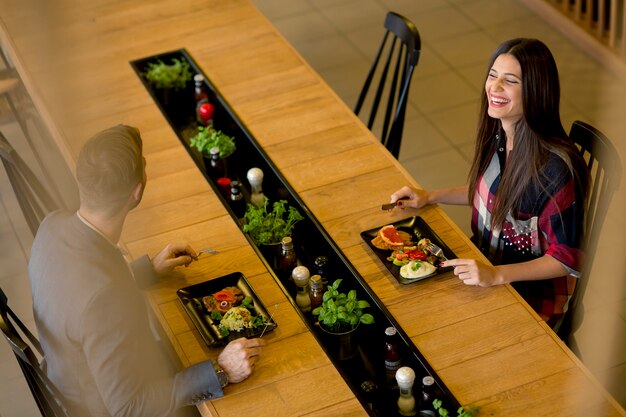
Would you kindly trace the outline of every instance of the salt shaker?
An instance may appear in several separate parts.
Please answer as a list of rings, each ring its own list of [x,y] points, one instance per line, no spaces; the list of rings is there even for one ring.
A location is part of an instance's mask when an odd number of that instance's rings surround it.
[[[395,376],[399,387],[400,395],[397,402],[399,414],[403,416],[416,416],[416,403],[412,391],[414,382],[416,375],[412,368],[404,366],[398,369]]]
[[[293,269],[292,276],[297,288],[296,300],[296,304],[302,312],[311,312],[311,301],[309,295],[309,283],[310,273],[308,268],[304,266],[298,266]]]
[[[253,205],[258,206],[263,206],[265,198],[264,194],[262,190],[262,183],[264,175],[263,171],[259,168],[255,167],[248,170],[247,174],[247,178],[250,184],[251,188],[251,192],[250,201]]]

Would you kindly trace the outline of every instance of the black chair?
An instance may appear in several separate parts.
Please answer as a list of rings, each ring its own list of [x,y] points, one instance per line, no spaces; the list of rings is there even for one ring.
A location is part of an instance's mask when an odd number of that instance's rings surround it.
[[[585,240],[584,244],[585,258],[585,263],[565,315],[559,327],[555,330],[561,339],[565,342],[576,352],[577,348],[571,336],[580,325],[584,314],[582,303],[583,296],[588,283],[593,260],[596,252],[602,226],[613,196],[620,183],[622,170],[620,159],[615,148],[606,136],[592,126],[582,121],[575,121],[572,125],[569,136],[580,150],[580,155],[585,159],[591,175],[589,194],[585,215]]]
[[[414,24],[404,17],[393,12],[388,12],[384,24],[386,31],[383,40],[368,74],[355,108],[355,114],[359,115],[364,103],[382,57],[384,51],[388,51],[386,60],[378,73],[379,81],[372,104],[367,125],[371,131],[385,90],[387,90],[387,99],[384,120],[381,133],[381,143],[397,158],[399,154],[402,136],[409,89],[413,73],[419,59],[421,44],[419,33]],[[391,69],[394,56],[395,56],[395,65]],[[400,43],[397,49],[395,43]],[[387,81],[391,78],[390,82],[387,86]]]
[[[23,340],[22,334],[26,336],[31,345],[36,349],[39,354],[43,356],[43,352],[40,343],[35,337],[8,306],[8,300],[1,288],[0,291],[0,329],[13,351],[24,375],[42,416],[47,417],[70,416],[62,402],[62,395],[49,379],[41,368],[38,360],[30,345]],[[22,331],[18,332],[15,325]]]
[[[53,197],[48,193],[46,189],[33,172],[12,147],[0,131],[0,157],[21,209],[31,232],[35,235],[40,223],[48,213],[59,208],[59,205]]]

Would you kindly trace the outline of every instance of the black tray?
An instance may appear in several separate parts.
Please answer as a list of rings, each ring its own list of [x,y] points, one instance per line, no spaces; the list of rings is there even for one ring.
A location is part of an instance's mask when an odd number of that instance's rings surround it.
[[[256,337],[274,330],[277,324],[260,301],[242,273],[237,272],[177,290],[177,295],[185,310],[208,346],[221,346],[232,340],[242,337]],[[255,329],[248,329],[238,332],[231,331],[227,337],[223,336],[218,328],[219,320],[213,320],[201,301],[203,297],[217,292],[228,286],[236,286],[243,292],[244,296],[250,296],[253,301],[253,309],[249,309],[254,317],[260,315],[266,318],[266,324]]]
[[[457,258],[454,253],[437,235],[423,219],[418,216],[409,218],[392,223],[397,229],[410,233],[416,243],[420,238],[428,238],[433,243],[441,248],[446,258],[450,259]],[[385,225],[361,232],[361,237],[370,247],[393,276],[402,284],[411,284],[452,269],[449,267],[442,268],[437,265],[437,270],[431,274],[415,279],[406,279],[400,275],[400,267],[395,265],[386,258],[391,255],[391,250],[382,250],[375,247],[371,242],[377,235],[379,230]]]

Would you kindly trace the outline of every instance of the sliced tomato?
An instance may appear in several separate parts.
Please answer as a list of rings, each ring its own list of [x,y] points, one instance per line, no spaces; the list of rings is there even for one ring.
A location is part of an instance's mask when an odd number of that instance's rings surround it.
[[[231,292],[227,290],[222,290],[214,294],[214,297],[218,302],[223,301],[231,302],[235,301],[235,295]]]
[[[409,257],[409,254],[401,252],[399,252],[395,254],[396,259],[401,260],[406,258]]]
[[[415,260],[426,260],[426,258],[427,256],[425,252],[419,249],[418,249],[411,251],[408,255],[410,259]]]

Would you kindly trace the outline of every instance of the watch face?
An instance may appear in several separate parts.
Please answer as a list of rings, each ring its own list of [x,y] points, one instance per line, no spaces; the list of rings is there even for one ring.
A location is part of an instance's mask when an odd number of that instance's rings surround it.
[[[228,377],[226,373],[223,369],[221,369],[216,372],[217,378],[222,388],[224,388],[228,383]]]

